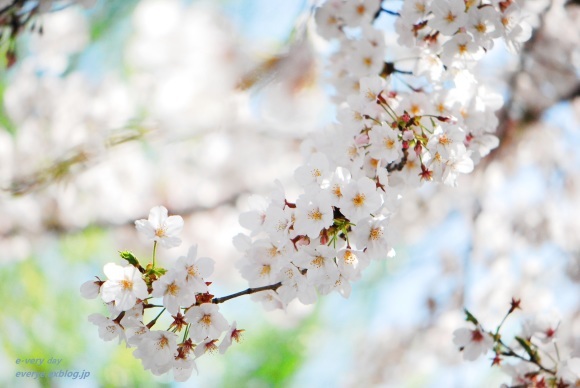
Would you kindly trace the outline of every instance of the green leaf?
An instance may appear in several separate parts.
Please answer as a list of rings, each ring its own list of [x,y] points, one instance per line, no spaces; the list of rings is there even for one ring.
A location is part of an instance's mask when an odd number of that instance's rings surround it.
[[[119,253],[121,258],[128,261],[130,264],[138,268],[140,267],[140,264],[136,257],[129,251],[120,251]]]
[[[153,271],[153,273],[159,276],[160,276],[164,275],[167,271],[166,269],[162,268],[155,268]]]
[[[538,354],[536,350],[532,348],[533,344],[529,341],[528,340],[521,337],[514,337],[517,341],[522,347],[530,357],[531,360],[534,361],[539,362],[540,360]]]
[[[478,322],[476,318],[466,309],[464,309],[464,311],[466,315],[466,321],[471,322],[476,325],[478,325]]]

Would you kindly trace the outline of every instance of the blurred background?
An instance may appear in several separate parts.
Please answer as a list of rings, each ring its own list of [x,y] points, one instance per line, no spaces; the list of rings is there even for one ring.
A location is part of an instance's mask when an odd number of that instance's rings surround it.
[[[518,58],[498,45],[481,65],[481,82],[502,93],[506,102],[499,112],[501,145],[454,188],[431,185],[407,194],[393,223],[396,258],[372,264],[347,300],[333,294],[308,307],[293,302],[286,311],[268,312],[246,296],[220,306],[227,319],[245,330],[243,340],[223,355],[204,356],[198,363],[199,373],[183,384],[173,383],[170,376],[152,377],[124,346],[100,340],[96,327],[87,321],[88,314],[107,311],[102,301],[82,299],[78,288],[111,261],[121,263],[116,252],[130,249],[140,257],[148,257],[152,248],[139,240],[132,222],[147,217],[150,207],[162,205],[185,218],[182,247],[158,251],[160,263],[170,263],[196,243],[200,255],[214,258],[213,292],[220,297],[248,287],[235,268],[238,256],[230,240],[242,230],[237,221],[251,194],[268,195],[278,178],[293,199],[299,192],[292,173],[301,163],[300,141],[333,121],[332,89],[325,78],[325,63],[334,46],[316,36],[312,21],[313,3],[305,0],[270,1],[100,0],[88,7],[55,3],[16,39],[16,62],[8,67],[12,43],[3,35],[0,47],[0,244],[0,386],[15,387],[179,386],[208,387],[488,387],[510,381],[499,368],[490,368],[490,358],[465,363],[452,342],[452,331],[464,325],[463,307],[469,308],[488,330],[496,326],[508,309],[511,297],[522,298],[523,310],[506,322],[506,333],[517,333],[525,317],[556,311],[561,318],[559,343],[563,350],[580,352],[580,152],[580,97],[580,15],[578,2],[530,0],[523,2],[537,31]],[[86,380],[16,378],[16,371],[52,371],[60,369],[92,373]],[[384,27],[390,57],[403,55],[392,29],[395,18],[383,16],[377,22]],[[61,366],[16,366],[16,358],[62,358]],[[402,2],[384,1],[394,11]]]

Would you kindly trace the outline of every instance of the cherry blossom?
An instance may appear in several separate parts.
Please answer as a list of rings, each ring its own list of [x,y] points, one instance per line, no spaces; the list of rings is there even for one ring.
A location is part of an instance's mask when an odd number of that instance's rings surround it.
[[[464,360],[473,361],[482,355],[485,355],[493,346],[493,341],[490,336],[479,328],[472,329],[464,328],[460,328],[453,332],[454,337],[453,340],[454,344],[462,349]]]
[[[194,306],[187,310],[185,314],[187,320],[191,323],[190,336],[195,342],[200,341],[206,338],[215,339],[219,337],[221,333],[228,329],[228,324],[226,320],[220,312],[217,305],[208,303],[205,303],[198,306]]]
[[[151,209],[148,220],[139,220],[135,221],[136,228],[146,239],[155,241],[164,247],[169,248],[175,247],[181,245],[181,239],[177,237],[182,230],[183,226],[183,219],[179,216],[168,216],[168,211],[164,206],[159,206]]]
[[[137,300],[146,298],[148,294],[146,285],[138,269],[130,265],[123,267],[113,263],[110,263],[104,266],[104,272],[108,279],[101,287],[101,294],[102,298],[106,303],[114,301],[115,307],[122,311],[131,309],[135,304]]]

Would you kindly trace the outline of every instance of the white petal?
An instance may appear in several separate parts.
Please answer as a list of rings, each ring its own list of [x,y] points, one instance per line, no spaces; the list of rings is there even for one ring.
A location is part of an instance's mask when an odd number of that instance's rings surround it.
[[[120,280],[124,279],[124,271],[123,267],[114,263],[109,263],[105,265],[103,270],[108,279],[115,280]]]
[[[82,298],[83,297],[87,299],[93,299],[97,297],[99,293],[100,289],[100,287],[96,282],[91,280],[86,282],[82,284],[80,290]]]
[[[174,236],[178,234],[182,231],[184,224],[183,218],[180,216],[170,216],[165,222],[165,230],[166,234],[170,236]]]
[[[167,219],[168,217],[168,211],[165,207],[161,206],[153,207],[150,211],[148,220],[155,229],[159,229]]]

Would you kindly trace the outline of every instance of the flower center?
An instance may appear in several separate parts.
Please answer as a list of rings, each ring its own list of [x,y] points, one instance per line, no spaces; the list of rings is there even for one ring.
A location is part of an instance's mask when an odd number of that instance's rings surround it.
[[[316,256],[311,262],[312,265],[318,268],[320,268],[323,266],[324,262],[324,257],[320,256]]]
[[[337,198],[341,198],[342,196],[342,194],[340,186],[337,184],[336,183],[333,187],[332,192]]]
[[[193,277],[197,277],[198,275],[197,269],[194,265],[187,267],[187,272],[189,276]]]
[[[173,296],[175,296],[178,294],[179,290],[179,286],[174,282],[167,286],[167,293]]]
[[[482,334],[479,330],[473,330],[472,333],[472,342],[479,342],[483,341],[484,338]]]
[[[212,321],[211,320],[211,315],[206,314],[200,319],[199,323],[200,323],[205,326],[210,326]]]
[[[121,280],[120,283],[122,287],[123,290],[131,290],[133,287],[133,282],[129,280],[125,279],[123,280]]]
[[[167,337],[163,336],[157,341],[156,346],[157,344],[157,349],[160,350],[166,347],[168,347],[169,343]]]
[[[446,134],[444,134],[440,136],[438,140],[439,144],[444,145],[448,145],[452,143],[452,141],[448,138]]]
[[[380,228],[372,228],[370,232],[369,237],[370,239],[375,241],[380,239],[381,238],[383,234],[383,230]]]
[[[353,199],[352,201],[355,206],[356,207],[360,207],[364,205],[365,199],[366,198],[364,194],[362,194],[358,193]]]
[[[308,215],[309,219],[311,219],[317,221],[321,221],[323,216],[321,212],[317,209],[309,212]]]
[[[271,270],[271,266],[269,265],[263,265],[261,270],[260,272],[260,276],[266,276],[270,274]]]
[[[453,23],[456,18],[456,17],[450,10],[444,19],[449,23]]]
[[[356,259],[355,255],[350,251],[346,250],[343,256],[343,259],[346,264],[353,264]]]
[[[279,254],[278,249],[277,247],[273,246],[272,247],[268,249],[268,255],[273,258]]]

